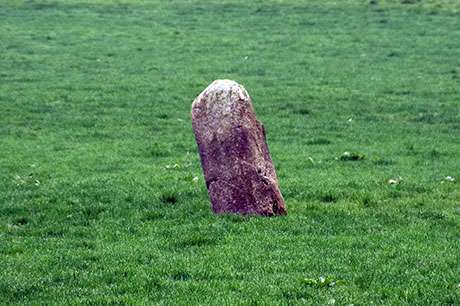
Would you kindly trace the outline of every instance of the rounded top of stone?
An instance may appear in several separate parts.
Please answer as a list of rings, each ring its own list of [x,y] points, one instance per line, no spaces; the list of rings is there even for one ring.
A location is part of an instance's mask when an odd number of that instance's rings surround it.
[[[220,79],[213,81],[203,92],[203,93],[210,94],[221,93],[240,92],[244,92],[246,91],[244,87],[235,81],[227,79]]]
[[[218,79],[214,81],[207,87],[207,89],[222,90],[230,88],[234,86],[242,86],[235,81],[228,79]]]
[[[250,98],[245,88],[241,85],[235,81],[227,79],[218,79],[209,84],[198,97],[207,96],[221,95],[230,97],[235,95],[243,100]]]
[[[232,80],[224,79],[219,79],[214,81],[204,89],[194,101],[192,104],[192,117],[199,116],[206,114],[215,118],[223,118],[230,115],[232,117],[237,114],[236,109],[247,107],[252,111],[253,111],[250,97],[246,90],[243,86]]]

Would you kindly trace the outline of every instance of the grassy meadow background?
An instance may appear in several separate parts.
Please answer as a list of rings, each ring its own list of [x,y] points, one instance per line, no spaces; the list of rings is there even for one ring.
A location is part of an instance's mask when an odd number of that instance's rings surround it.
[[[0,0],[0,304],[129,304],[196,305],[381,304],[458,305],[460,301],[460,3],[456,1],[295,0],[155,1]],[[277,218],[217,216],[211,212],[189,116],[192,101],[209,83],[218,78],[234,79],[245,86],[252,97],[257,114],[266,127],[268,140],[289,215]],[[339,157],[347,150],[365,158],[345,161]],[[387,180],[400,178],[400,184],[390,185]]]

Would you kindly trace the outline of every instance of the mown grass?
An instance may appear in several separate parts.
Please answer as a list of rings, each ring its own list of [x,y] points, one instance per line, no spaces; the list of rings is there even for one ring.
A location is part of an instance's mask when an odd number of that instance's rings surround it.
[[[0,2],[0,302],[6,304],[116,304],[139,303],[174,304],[262,304],[458,304],[460,299],[459,233],[460,123],[460,17],[456,1],[236,1],[10,1]],[[252,96],[259,119],[264,122],[288,211],[287,217],[273,218],[216,216],[211,213],[188,114],[193,98],[216,78],[230,78],[244,84]],[[322,276],[341,281],[334,286],[311,285]],[[345,151],[364,157],[355,160],[341,157]],[[401,178],[400,184],[389,185],[387,180]]]

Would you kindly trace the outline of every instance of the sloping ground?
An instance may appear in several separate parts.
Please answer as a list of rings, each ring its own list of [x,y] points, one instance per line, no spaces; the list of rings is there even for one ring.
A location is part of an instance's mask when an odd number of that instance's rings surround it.
[[[0,1],[0,303],[49,304],[217,304],[459,304],[460,206],[460,123],[460,21],[455,2],[444,1],[439,8],[424,0],[411,5],[393,1],[250,1]],[[232,78],[244,85],[252,96],[257,113],[267,130],[268,141],[289,213],[283,218],[256,218],[212,215],[189,118],[190,105],[197,94],[216,78]]]

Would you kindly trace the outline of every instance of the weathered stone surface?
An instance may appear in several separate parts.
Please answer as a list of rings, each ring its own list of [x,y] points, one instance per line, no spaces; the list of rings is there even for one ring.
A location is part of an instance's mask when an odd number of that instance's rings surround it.
[[[231,80],[216,80],[203,91],[194,101],[192,107],[192,122],[195,135],[198,146],[208,192],[214,212],[221,213],[255,214],[269,216],[285,214],[286,212],[284,201],[280,192],[275,171],[265,139],[265,131],[263,126],[256,118],[250,97],[244,87]]]

